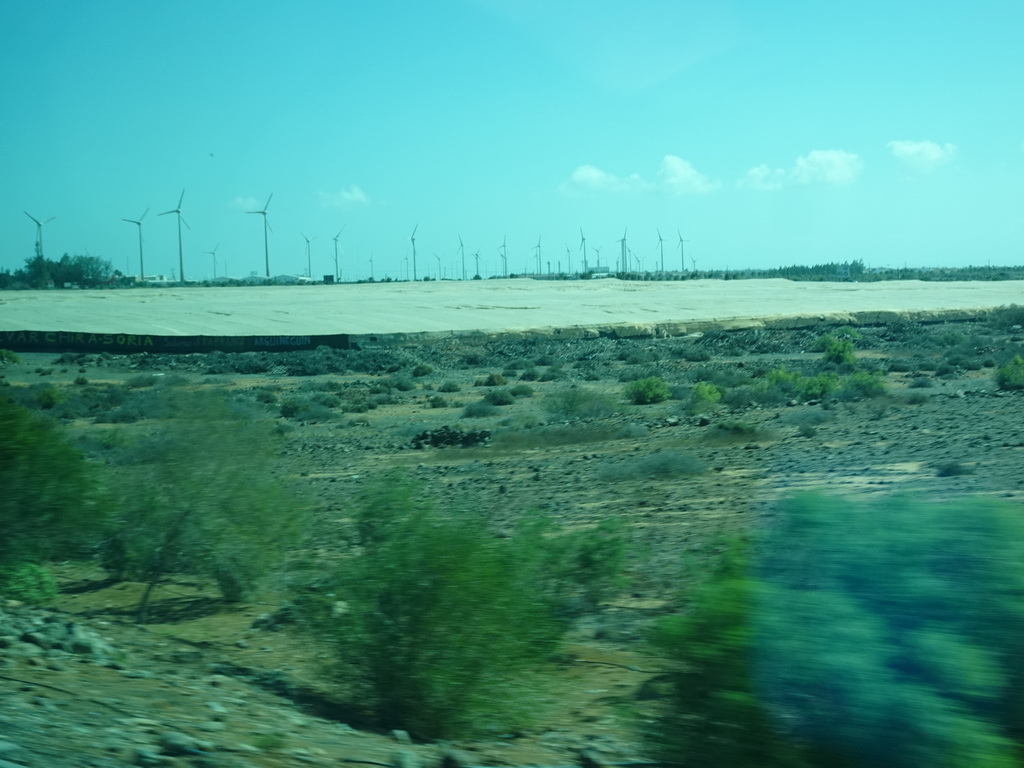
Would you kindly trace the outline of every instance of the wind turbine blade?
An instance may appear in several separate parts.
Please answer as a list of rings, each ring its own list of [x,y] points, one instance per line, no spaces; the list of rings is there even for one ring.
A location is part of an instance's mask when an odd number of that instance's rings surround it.
[[[30,215],[27,211],[25,211],[25,215],[27,216],[34,222],[39,226],[42,226],[42,223],[34,217]]]
[[[133,220],[129,220],[124,218],[122,218],[122,220],[131,223],[137,223],[137,222]]]
[[[179,213],[179,211],[173,210],[157,214],[160,216],[171,214],[174,213]]]
[[[271,193],[264,207],[263,212],[265,213],[273,196],[273,193]]]
[[[410,238],[412,241],[415,237],[415,235],[418,228],[418,225],[419,224],[415,225],[411,235]]]
[[[182,223],[185,224],[186,228],[190,230],[191,228],[190,226],[185,219],[181,216],[179,211],[179,217]]]
[[[270,232],[273,232],[272,226],[269,223],[265,215],[265,219],[266,225],[267,227]]]
[[[149,211],[150,210],[148,207],[140,217],[139,221],[141,224],[141,222],[145,217]]]
[[[48,223],[56,219],[58,217],[54,216],[43,222],[43,224]]]
[[[185,190],[183,189],[181,194],[177,208],[180,209],[183,201],[184,193],[185,195]]]

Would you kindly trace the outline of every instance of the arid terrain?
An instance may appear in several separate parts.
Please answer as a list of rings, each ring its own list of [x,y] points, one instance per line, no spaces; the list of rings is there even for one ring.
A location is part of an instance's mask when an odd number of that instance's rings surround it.
[[[584,529],[609,518],[624,521],[629,546],[625,576],[616,594],[575,620],[546,690],[536,693],[540,714],[532,729],[479,741],[425,745],[340,720],[323,667],[326,652],[278,616],[291,598],[278,580],[253,602],[227,606],[209,585],[183,577],[157,591],[150,624],[139,628],[131,619],[142,585],[114,582],[90,563],[55,563],[63,593],[47,611],[7,604],[0,617],[0,765],[63,766],[179,765],[244,767],[435,761],[455,749],[472,765],[564,765],[578,762],[581,749],[612,763],[643,759],[638,730],[658,699],[661,662],[643,642],[652,619],[686,608],[687,590],[711,565],[726,539],[770,524],[774,501],[787,494],[810,488],[841,496],[907,493],[940,499],[983,493],[1013,500],[1024,498],[1022,394],[998,389],[993,374],[1024,347],[1019,311],[1007,310],[976,321],[794,331],[733,331],[660,339],[496,339],[274,354],[138,356],[26,354],[0,370],[12,394],[26,402],[47,387],[67,393],[46,408],[86,450],[104,431],[144,429],[163,389],[227,388],[252,405],[253,418],[274,420],[284,436],[281,465],[313,499],[314,519],[301,556],[327,562],[352,538],[348,506],[366,485],[386,470],[401,469],[441,503],[475,509],[501,537],[530,509],[545,512],[569,527]],[[851,383],[816,398],[787,388],[778,370],[812,376],[825,371],[844,383],[857,374],[884,385],[858,389]],[[655,376],[665,381],[672,397],[650,404],[634,404],[623,395],[627,383]],[[471,446],[413,447],[417,437],[447,427],[482,436]],[[820,340],[824,331],[854,344],[856,364],[823,364]],[[701,380],[715,386],[718,402],[694,400],[693,387]],[[85,638],[72,651],[62,639],[73,624]],[[98,394],[113,390],[125,393],[115,402]]]

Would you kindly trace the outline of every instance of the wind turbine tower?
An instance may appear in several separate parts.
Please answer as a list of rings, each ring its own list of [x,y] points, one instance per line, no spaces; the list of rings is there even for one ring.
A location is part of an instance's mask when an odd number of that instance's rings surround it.
[[[56,218],[55,216],[43,221],[38,220],[26,211],[25,210],[25,215],[29,217],[36,225],[36,242],[35,244],[36,254],[39,259],[43,258],[43,226]]]
[[[183,262],[182,232],[181,227],[183,220],[181,213],[181,207],[185,191],[183,188],[177,208],[157,215],[168,215],[173,213],[177,216],[178,228],[179,260],[179,266],[180,282],[185,283],[186,279]],[[184,222],[186,227],[190,229],[188,223]]]
[[[462,276],[462,280],[465,281],[466,279],[465,256],[464,245],[460,234],[459,237],[459,251],[461,255]]]
[[[334,254],[335,276],[335,280],[336,282],[340,281],[340,275],[338,253],[338,241],[344,229],[344,226],[332,239],[334,242]]]
[[[542,274],[542,261],[541,240],[541,236],[539,236],[537,245],[535,247],[537,265],[536,270],[538,275]]]
[[[416,246],[415,235],[418,228],[418,224],[416,224],[410,238],[412,246],[412,263],[413,281],[417,281],[416,252]]]
[[[660,234],[660,229],[657,229],[660,254],[660,270],[663,274],[665,270],[664,261],[664,257],[663,240]]]
[[[624,272],[628,271],[628,260],[627,248],[626,229],[624,229],[624,236],[618,241],[620,244],[620,271]]]
[[[474,255],[475,263],[475,277],[481,277],[480,273],[479,258],[479,248]]]
[[[314,235],[313,239],[306,236],[300,232],[301,235],[306,242],[307,272],[307,277],[312,279],[311,266],[311,242],[316,239]]]
[[[588,265],[586,245],[586,239],[583,232],[582,228],[580,228],[581,238],[581,242],[580,247],[582,251],[583,259],[583,272],[587,273],[588,269]]]
[[[122,220],[131,223],[136,224],[138,228],[139,250],[140,268],[139,277],[140,281],[145,281],[145,276],[143,254],[143,241],[141,228],[143,220],[149,209],[147,208],[138,220],[131,220],[123,218]]]
[[[686,270],[686,263],[684,245],[687,241],[683,239],[679,230],[677,230],[678,238],[679,238],[678,243],[681,257],[682,269],[684,273]]]
[[[269,224],[267,218],[267,209],[274,193],[271,193],[263,209],[258,211],[249,211],[248,214],[257,214],[263,216],[264,228],[265,252],[265,277],[270,278],[269,257],[268,236]]]
[[[217,276],[216,269],[216,252],[219,247],[219,242],[213,250],[208,252],[203,252],[212,256],[213,262],[213,277],[215,280]]]
[[[503,267],[503,277],[508,278],[507,257],[507,249],[506,244],[507,240],[507,236],[503,236],[503,242],[500,248],[501,255]]]

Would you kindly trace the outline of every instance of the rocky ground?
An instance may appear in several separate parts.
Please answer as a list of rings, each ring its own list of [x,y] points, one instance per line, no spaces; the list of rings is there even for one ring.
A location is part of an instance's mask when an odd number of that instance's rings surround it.
[[[775,500],[803,488],[856,496],[900,492],[947,498],[978,492],[1018,501],[1024,493],[1022,395],[998,390],[992,375],[1023,343],[1020,327],[997,318],[987,322],[858,329],[858,363],[884,372],[889,392],[881,397],[750,404],[734,392],[772,369],[810,370],[818,365],[817,331],[715,333],[686,339],[535,341],[517,339],[269,356],[102,357],[26,355],[2,372],[23,395],[31,389],[125,388],[141,397],[162,387],[231,387],[287,434],[282,464],[308,488],[317,506],[309,557],[332,552],[351,536],[346,503],[382,470],[399,467],[445,503],[471,505],[501,534],[527,509],[545,510],[568,526],[585,527],[610,516],[625,521],[632,549],[625,587],[572,627],[563,661],[552,672],[552,693],[545,714],[531,731],[451,744],[411,744],[405,735],[351,727],[331,705],[321,650],[287,627],[274,631],[266,619],[287,602],[287,594],[267,593],[260,602],[227,608],[206,585],[183,579],[158,593],[154,623],[142,629],[130,622],[141,585],[112,583],[89,564],[57,564],[63,591],[58,604],[45,611],[9,605],[0,614],[0,765],[65,766],[177,765],[258,766],[439,763],[448,751],[471,765],[563,765],[579,763],[581,751],[609,763],[642,759],[636,727],[656,700],[659,663],[641,642],[650,620],[685,605],[685,588],[714,557],[724,538],[769,523]],[[647,375],[663,376],[680,399],[595,413],[554,409],[559,394],[573,387],[620,402],[624,381]],[[71,396],[53,412],[81,439],[98,429],[130,429],[147,419],[73,412]],[[474,386],[493,373],[534,390],[489,414],[469,418],[465,410],[494,387]],[[445,427],[490,433],[490,439],[468,447],[414,447],[416,435]],[[727,395],[714,408],[692,409],[685,396],[697,379],[718,381]]]

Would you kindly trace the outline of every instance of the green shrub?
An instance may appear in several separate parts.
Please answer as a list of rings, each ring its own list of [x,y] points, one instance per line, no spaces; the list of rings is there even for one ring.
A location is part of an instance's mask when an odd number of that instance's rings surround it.
[[[5,349],[0,349],[0,366],[10,364],[15,364],[20,362],[20,357],[12,351]]]
[[[653,376],[632,382],[624,388],[624,395],[628,401],[638,405],[652,404],[664,401],[671,397],[671,392],[666,382],[661,377]]]
[[[412,376],[417,378],[426,376],[433,373],[434,369],[430,365],[424,364],[418,364],[412,369],[411,374]]]
[[[157,383],[157,377],[152,374],[140,374],[130,377],[125,381],[124,386],[129,389],[135,389],[151,387]]]
[[[704,464],[694,456],[680,451],[669,450],[652,453],[646,456],[630,457],[623,461],[605,465],[600,474],[603,479],[613,481],[635,480],[639,479],[664,480],[700,474],[704,471]]]
[[[645,742],[653,758],[686,768],[723,765],[732,768],[795,768],[802,765],[797,749],[786,742],[776,727],[770,712],[757,693],[756,640],[752,625],[757,585],[750,573],[748,547],[736,541],[726,551],[711,577],[699,589],[687,614],[661,619],[652,635],[653,646],[668,659],[670,691],[659,716],[645,731]]]
[[[444,408],[448,407],[448,403],[446,399],[438,395],[434,395],[428,399],[428,403],[429,407],[436,409]]]
[[[62,391],[51,385],[46,385],[34,390],[33,394],[36,407],[44,410],[48,410],[53,408],[66,400],[66,395]]]
[[[496,406],[506,406],[515,403],[515,398],[513,394],[507,390],[501,389],[496,389],[487,393],[484,397],[484,401]]]
[[[485,377],[481,377],[475,380],[474,386],[485,386],[489,387],[498,386],[504,386],[507,382],[506,378],[499,373],[492,372]]]
[[[57,597],[58,591],[56,579],[51,571],[38,565],[30,563],[24,563],[19,565],[0,567],[0,595],[8,599],[17,600],[29,605],[44,605],[53,601]]]
[[[336,673],[348,703],[383,728],[402,728],[419,738],[447,738],[483,732],[502,733],[520,726],[537,704],[535,672],[553,653],[562,630],[545,595],[539,570],[525,566],[532,554],[513,537],[502,539],[492,536],[479,516],[458,512],[442,515],[427,504],[418,509],[400,500],[388,512],[389,526],[356,556],[347,560],[331,582],[331,593],[344,596],[344,614],[332,614],[326,600],[314,628],[336,648]]]
[[[301,531],[304,512],[302,501],[273,473],[276,442],[263,424],[253,422],[246,413],[236,410],[227,398],[202,391],[180,396],[186,405],[177,416],[139,438],[124,455],[124,463],[116,468],[119,496],[115,515],[102,552],[102,564],[117,578],[132,578],[146,585],[138,610],[138,621],[145,624],[152,592],[173,573],[197,574],[214,580],[226,600],[237,601],[272,570]]]
[[[528,385],[520,383],[514,386],[509,390],[512,395],[516,397],[531,397],[534,393],[534,389]]]
[[[468,404],[461,414],[465,418],[483,418],[495,415],[499,413],[499,408],[491,403],[484,401]]]
[[[823,360],[828,363],[832,363],[837,365],[850,364],[855,364],[856,360],[853,341],[848,338],[837,338],[827,333],[819,339],[817,345],[823,353]]]
[[[1002,390],[1017,390],[1024,389],[1024,360],[1020,355],[1016,355],[1010,363],[997,369],[995,377],[998,388]]]
[[[601,392],[583,386],[570,386],[551,393],[545,396],[543,404],[546,410],[552,415],[558,418],[588,418],[604,416],[615,413],[619,407],[615,400]]]
[[[716,385],[701,381],[695,384],[692,389],[690,395],[690,400],[688,409],[692,413],[697,413],[708,410],[718,404],[722,398],[722,393]]]
[[[68,443],[52,420],[42,418],[7,399],[0,397],[0,565],[17,565],[42,562],[59,557],[74,557],[89,553],[100,537],[109,508],[98,499],[97,468],[88,463],[82,453]]]
[[[766,435],[749,423],[736,420],[731,420],[714,424],[708,432],[708,439],[723,442],[742,442],[763,439]]]
[[[458,392],[462,389],[456,382],[446,381],[439,385],[437,389],[439,392],[446,393],[451,393]]]
[[[888,388],[884,374],[878,372],[858,371],[845,378],[842,382],[840,397],[847,400],[876,398],[887,394]]]
[[[758,597],[751,624],[757,635],[758,690],[775,713],[778,728],[808,747],[813,765],[995,767],[1018,765],[1024,738],[1024,667],[1019,658],[1019,639],[1024,631],[1024,575],[1018,566],[1024,553],[1024,518],[1016,507],[981,498],[944,503],[920,502],[898,497],[862,502],[807,495],[783,503],[758,548]],[[889,738],[896,733],[914,733],[914,739]]]

